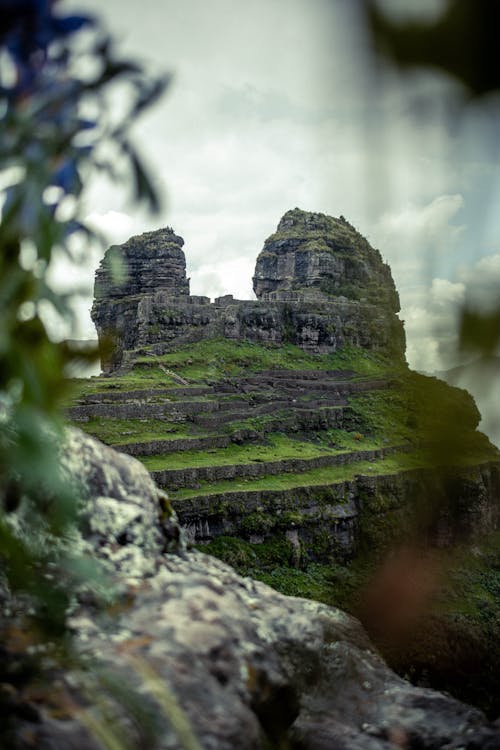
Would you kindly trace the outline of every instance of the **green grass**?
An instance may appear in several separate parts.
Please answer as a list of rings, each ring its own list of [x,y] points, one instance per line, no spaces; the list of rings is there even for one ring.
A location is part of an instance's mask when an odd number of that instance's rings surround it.
[[[208,544],[198,545],[200,551],[213,555],[223,560],[233,567],[243,576],[249,576],[265,583],[284,594],[306,598],[337,606],[345,605],[359,585],[359,578],[356,566],[346,566],[332,561],[326,564],[302,561],[300,567],[294,567],[294,551],[290,542],[284,536],[277,535],[261,543],[254,543],[235,537],[219,537]]]
[[[481,460],[498,457],[498,451],[483,434],[476,430],[480,416],[473,399],[465,390],[451,387],[439,379],[409,372],[399,376],[394,388],[354,395],[349,398],[350,420],[364,435],[388,440],[392,444],[408,441],[419,447],[428,446],[428,460],[439,465],[469,463],[471,457],[477,457]]]
[[[401,471],[425,467],[427,465],[424,457],[420,454],[396,453],[388,457],[373,462],[369,461],[360,461],[338,466],[326,467],[298,473],[284,473],[280,475],[268,475],[255,479],[228,480],[215,483],[202,483],[199,489],[186,488],[171,493],[172,500],[180,500],[203,495],[220,494],[241,491],[245,492],[254,491],[280,491],[309,486],[327,485],[352,480],[355,476],[363,474],[372,476],[384,474],[394,474]]]
[[[500,529],[483,538],[480,546],[462,546],[443,554],[447,575],[446,585],[441,589],[438,601],[438,611],[448,614],[457,614],[485,621],[495,619],[500,629]]]
[[[256,372],[269,369],[302,370],[354,370],[358,375],[373,376],[381,376],[391,368],[391,362],[375,352],[353,347],[346,347],[336,354],[316,355],[306,353],[298,346],[287,344],[280,346],[267,346],[241,341],[231,341],[220,339],[213,339],[181,347],[174,352],[160,356],[149,355],[137,358],[138,367],[147,363],[152,369],[157,364],[162,364],[168,369],[193,382],[202,382],[235,376],[248,371]]]
[[[150,471],[170,469],[241,464],[256,462],[266,462],[297,458],[304,459],[310,459],[327,455],[337,455],[346,451],[341,448],[335,448],[322,443],[314,443],[309,441],[294,439],[281,434],[270,434],[266,444],[258,445],[252,444],[240,445],[232,444],[225,448],[217,449],[174,452],[162,455],[144,457],[140,459]],[[365,443],[361,449],[377,447],[372,440],[371,444]],[[360,449],[360,442],[352,439],[351,443]],[[349,434],[339,430],[343,437]]]
[[[189,436],[189,426],[184,423],[177,423],[154,419],[113,419],[97,418],[81,423],[76,423],[81,429],[105,443],[111,445],[119,445],[134,442],[145,442],[155,440],[182,438]]]
[[[500,650],[498,645],[500,637],[500,530],[467,545],[462,544],[451,550],[433,551],[430,559],[434,569],[441,574],[441,585],[427,609],[416,621],[405,642],[397,648],[382,641],[378,644],[391,666],[417,683],[430,681],[434,688],[447,691],[461,700],[478,706],[493,720],[500,714]]]
[[[70,380],[70,393],[67,401],[73,403],[78,398],[91,394],[112,393],[148,389],[154,389],[182,387],[171,377],[162,371],[159,367],[153,368],[137,366],[127,373],[108,377],[103,376],[88,378],[78,378]]]

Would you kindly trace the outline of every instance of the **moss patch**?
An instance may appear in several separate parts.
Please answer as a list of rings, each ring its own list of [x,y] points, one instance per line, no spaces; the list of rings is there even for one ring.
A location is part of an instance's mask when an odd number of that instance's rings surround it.
[[[133,442],[142,442],[189,437],[189,427],[184,423],[177,423],[152,419],[126,419],[95,418],[82,423],[78,423],[78,427],[107,444],[117,446]]]
[[[311,459],[319,457],[340,455],[345,451],[340,448],[335,448],[324,444],[290,438],[280,434],[267,435],[267,444],[254,444],[242,445],[232,444],[225,448],[199,451],[186,451],[142,458],[144,465],[151,471],[157,470],[211,466],[218,466],[267,462],[289,459]],[[378,447],[372,442],[372,447]],[[339,437],[339,446],[342,441]]]

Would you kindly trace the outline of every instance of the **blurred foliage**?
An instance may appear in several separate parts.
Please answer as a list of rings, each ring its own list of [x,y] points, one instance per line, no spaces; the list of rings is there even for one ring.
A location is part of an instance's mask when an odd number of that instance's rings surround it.
[[[444,553],[432,556],[419,550],[395,551],[371,581],[365,603],[373,609],[361,616],[371,635],[377,637],[373,626],[384,632],[377,642],[390,664],[418,683],[449,691],[460,699],[477,703],[493,717],[498,713],[498,637],[500,630],[498,604],[498,533],[481,539],[474,548],[470,542],[448,554],[453,560],[447,561]],[[367,22],[377,54],[405,77],[412,71],[429,69],[457,81],[450,99],[455,117],[465,114],[470,106],[498,106],[496,98],[500,89],[500,3],[496,0],[448,0],[441,15],[433,20],[397,20],[375,0],[364,0]],[[493,389],[500,341],[500,296],[488,306],[468,294],[461,310],[458,331],[458,354],[476,357],[475,370],[485,388]],[[449,412],[437,392],[426,408],[436,415],[429,422],[428,443],[438,465],[444,458],[451,462],[466,454],[464,422],[468,415]],[[414,606],[415,616],[403,639],[395,638],[390,626],[397,624],[397,616],[389,615],[399,604],[406,617]],[[428,493],[437,520],[441,511],[437,491]],[[421,593],[418,607],[404,598],[409,590],[417,596]],[[409,397],[409,415],[413,402],[418,402],[419,393]],[[437,594],[437,602],[431,599],[433,585]],[[467,508],[458,509],[460,517]]]
[[[61,478],[57,466],[62,430],[58,409],[65,392],[64,368],[87,357],[96,358],[97,352],[86,354],[50,340],[44,320],[44,311],[51,310],[71,325],[72,317],[68,296],[53,293],[47,281],[47,270],[56,251],[78,264],[92,241],[99,239],[82,217],[82,187],[94,174],[103,173],[121,184],[133,184],[135,201],[144,201],[152,210],[158,209],[158,196],[127,131],[137,116],[161,94],[169,79],[150,77],[137,62],[117,57],[110,39],[92,16],[57,14],[60,3],[47,0],[0,0],[0,212],[0,426],[0,556],[6,590],[29,593],[32,616],[46,629],[61,634],[64,630],[64,617],[74,586],[89,574],[89,568],[63,541],[76,516],[78,499]],[[126,105],[118,117],[114,105],[118,89]]]
[[[379,55],[402,72],[419,69],[433,69],[452,77],[461,84],[464,107],[481,97],[498,94],[500,90],[500,5],[497,0],[448,0],[443,14],[434,21],[410,21],[394,20],[389,13],[383,11],[375,0],[367,0],[364,7],[376,50]],[[477,305],[469,301],[463,305],[459,329],[459,348],[464,352],[487,358],[497,353],[500,342],[500,300],[487,311],[477,311]]]
[[[500,38],[500,6],[496,0],[449,0],[446,9],[436,21],[396,21],[381,10],[373,0],[368,1],[368,18],[378,52],[402,68],[432,67],[452,76],[462,83],[468,96],[472,98],[500,90],[500,67],[498,57]]]
[[[72,328],[70,295],[55,294],[47,281],[50,262],[59,254],[78,265],[93,242],[102,242],[84,219],[83,188],[93,176],[103,174],[120,185],[132,185],[132,198],[155,211],[160,206],[156,191],[128,133],[136,118],[164,91],[169,79],[152,77],[135,61],[117,57],[111,39],[93,16],[57,14],[61,3],[53,0],[0,0],[0,297],[0,591],[2,631],[0,681],[22,683],[38,672],[36,653],[50,652],[57,659],[73,659],[65,619],[78,585],[102,590],[104,581],[96,564],[77,550],[71,534],[77,520],[79,498],[60,473],[58,457],[64,436],[60,411],[66,392],[65,372],[71,366],[97,357],[98,351],[90,352],[52,341],[46,326],[48,309]],[[128,747],[98,708],[114,695],[123,709],[142,702],[129,691],[118,691],[95,670],[91,691],[96,710],[85,725],[105,747]],[[0,731],[5,738],[17,710],[6,693],[0,697]],[[148,734],[147,747],[154,747],[154,724],[141,720],[142,729]]]

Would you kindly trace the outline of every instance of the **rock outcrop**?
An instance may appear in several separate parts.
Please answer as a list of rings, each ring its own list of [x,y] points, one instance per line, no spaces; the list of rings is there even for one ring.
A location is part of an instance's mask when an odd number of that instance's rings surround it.
[[[280,221],[276,232],[267,239],[257,259],[253,284],[256,295],[259,299],[280,299],[294,292],[308,296],[344,297],[350,300],[368,302],[385,309],[388,315],[400,311],[399,298],[394,285],[389,266],[383,262],[379,251],[374,249],[343,217],[335,218],[319,213],[306,212],[295,209],[286,213]]]
[[[122,246],[114,246],[107,251],[96,275],[95,296],[92,315],[100,340],[108,343],[102,350],[111,352],[103,360],[103,370],[109,371],[130,363],[139,352],[162,354],[178,346],[216,337],[280,345],[286,343],[296,344],[310,352],[333,352],[348,344],[383,351],[398,360],[404,359],[404,324],[396,317],[400,302],[388,266],[383,263],[380,254],[344,220],[295,209],[286,213],[258,257],[254,280],[258,301],[240,301],[227,294],[212,301],[207,297],[189,295],[189,282],[186,276],[183,240],[170,229],[163,229],[132,238]]]
[[[484,532],[498,527],[500,482],[498,452],[477,429],[480,416],[469,394],[408,370],[404,363],[404,330],[396,315],[400,303],[389,270],[378,253],[344,220],[296,210],[287,212],[257,259],[254,282],[257,301],[236,301],[230,295],[214,300],[190,295],[181,240],[170,229],[148,234],[108,251],[97,275],[93,315],[102,341],[111,333],[114,343],[103,377],[79,383],[79,400],[68,410],[72,419],[106,443],[141,459],[178,513],[185,539],[280,591],[352,607],[350,592],[361,592],[376,560],[410,539],[432,546],[432,554],[464,540],[480,551]],[[217,623],[226,620],[226,601],[246,624],[250,597],[262,597],[270,611],[279,606],[290,614],[280,632],[299,652],[301,609],[256,584],[242,583],[210,558],[192,555],[182,561],[162,555],[178,538],[155,535],[151,513],[138,512],[134,499],[124,495],[122,513],[110,489],[96,502],[88,495],[89,528],[109,566],[120,562],[128,579],[137,583],[132,567],[148,578],[138,599],[148,644],[168,632],[155,603],[157,590],[169,597],[167,570],[188,575],[191,563],[205,566],[208,576],[192,586],[210,587],[210,579],[239,592],[237,598],[217,598],[213,606]],[[497,610],[489,598],[497,586],[495,559],[477,566],[463,594],[451,589],[445,625],[463,620],[458,602],[473,590],[478,603],[457,666],[427,669],[426,662],[399,661],[381,640],[377,642],[401,674],[433,675],[431,683],[481,706],[491,716],[497,715],[496,688],[497,660],[488,658],[497,639]],[[292,728],[268,729],[261,712],[275,712],[239,682],[236,690],[261,724],[248,731],[253,739],[262,731],[271,747],[380,747],[405,736],[408,747],[427,746],[420,735],[375,731],[370,737],[339,729],[335,705],[321,704],[335,726],[320,741],[324,720],[318,716],[316,730],[302,741],[299,727],[309,708],[300,713]],[[305,707],[315,702],[300,685],[300,669],[286,652],[285,694]],[[489,676],[473,677],[468,671],[468,650],[480,655]],[[441,659],[441,643],[415,637],[424,654]],[[148,552],[132,558],[143,522],[147,524]],[[240,668],[242,656],[227,648],[224,639],[213,647]],[[180,605],[197,611],[188,590],[176,583]],[[120,287],[113,281],[111,270],[126,265],[130,274]],[[361,723],[378,725],[374,706],[357,714]],[[202,675],[211,673],[210,659],[195,651]],[[224,630],[229,639],[241,639],[247,624]],[[249,716],[231,698],[234,714],[251,728]],[[257,630],[282,627],[262,614]],[[273,634],[272,660],[287,649]],[[157,615],[158,631],[147,621],[147,601]],[[308,604],[307,614],[321,620],[325,611]],[[324,636],[315,629],[311,636],[325,651]],[[320,677],[318,691],[331,689]],[[453,636],[446,649],[456,652]],[[219,747],[216,740],[207,740],[207,747]],[[90,441],[82,455],[93,454]],[[265,677],[264,693],[273,694]],[[140,638],[139,622],[132,631]]]
[[[159,494],[141,465],[73,431],[63,463],[75,482],[87,488],[87,543],[115,577],[121,578],[125,592],[112,610],[98,616],[84,596],[69,620],[83,658],[78,667],[61,667],[46,659],[51,682],[40,682],[28,670],[18,673],[13,684],[2,686],[13,709],[2,726],[4,747],[15,749],[101,750],[100,740],[107,737],[107,746],[119,746],[115,733],[124,731],[131,748],[204,748],[208,750],[253,750],[280,747],[296,750],[388,750],[395,747],[494,750],[500,747],[498,732],[479,711],[432,690],[414,687],[388,669],[355,619],[334,608],[314,602],[286,597],[262,584],[240,577],[226,564],[199,553],[164,554],[161,539],[165,538],[161,508],[152,516]],[[140,533],[124,534],[122,520],[140,510],[133,528]],[[141,563],[131,582],[130,560],[148,558],[146,567]]]
[[[129,296],[141,295],[160,290],[170,292],[177,296],[189,294],[189,281],[186,277],[186,264],[183,250],[184,240],[168,227],[133,237],[121,246],[113,246],[108,250],[96,275],[94,295],[97,303],[108,298],[117,299]]]

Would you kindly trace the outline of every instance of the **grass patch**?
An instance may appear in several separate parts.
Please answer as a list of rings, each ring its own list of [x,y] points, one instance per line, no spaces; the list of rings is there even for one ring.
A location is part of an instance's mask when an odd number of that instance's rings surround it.
[[[151,419],[113,419],[95,418],[83,423],[76,423],[79,428],[109,445],[119,445],[134,442],[142,442],[187,437],[189,436],[189,427],[184,423],[177,423]]]
[[[188,468],[242,464],[247,464],[255,462],[268,462],[289,459],[311,459],[327,455],[337,455],[345,452],[341,447],[337,448],[320,443],[298,440],[279,434],[269,435],[267,444],[257,445],[253,444],[241,445],[232,444],[226,448],[188,451],[141,458],[145,466],[152,471],[166,469]],[[360,448],[359,442],[353,439],[352,443],[356,443],[356,449]],[[369,449],[366,444],[363,449]]]
[[[202,495],[216,495],[230,492],[269,491],[280,491],[303,487],[327,485],[351,480],[356,476],[361,474],[373,476],[383,474],[393,474],[406,470],[426,467],[425,457],[419,454],[396,453],[388,457],[374,461],[360,461],[342,465],[315,469],[299,473],[284,473],[280,475],[268,475],[255,479],[246,479],[242,478],[238,481],[230,480],[210,484],[202,482],[199,489],[184,488],[171,493],[172,500],[181,500]]]
[[[137,358],[137,366],[148,364],[151,368],[160,364],[192,382],[212,381],[235,376],[247,371],[256,372],[271,369],[298,370],[352,370],[360,375],[371,376],[381,376],[394,367],[389,360],[376,352],[354,347],[344,347],[339,353],[316,355],[305,353],[300,347],[290,344],[268,346],[242,341],[230,341],[222,339],[212,339],[181,347],[174,352],[159,356],[150,355]]]
[[[82,398],[87,395],[94,394],[124,392],[138,390],[183,387],[174,378],[168,375],[158,367],[136,366],[129,372],[113,376],[101,376],[89,378],[76,378],[69,381],[70,393],[67,400],[72,403],[78,398]]]
[[[285,537],[278,535],[261,543],[253,543],[234,537],[219,537],[210,543],[197,546],[201,551],[212,555],[228,563],[244,576],[249,576],[266,584],[286,595],[305,598],[344,608],[360,585],[362,578],[355,564],[343,565],[333,562],[327,564],[319,563],[309,563],[300,567],[292,567],[293,557],[293,549],[290,543]]]
[[[498,457],[498,450],[483,433],[477,431],[480,415],[473,399],[467,391],[452,387],[437,378],[423,376],[413,371],[399,376],[394,388],[354,395],[349,398],[349,421],[364,435],[386,440],[392,444],[408,441],[423,450],[427,447],[428,461],[436,465],[469,463],[472,456],[484,460]]]
[[[392,644],[381,642],[377,643],[390,666],[408,677],[416,684],[431,684],[433,688],[446,691],[462,701],[478,706],[493,720],[500,714],[500,650],[498,646],[500,638],[500,531],[496,531],[472,545],[462,545],[450,551],[432,552],[432,561],[443,573],[442,583],[428,610],[419,617],[404,642],[397,648]]]

